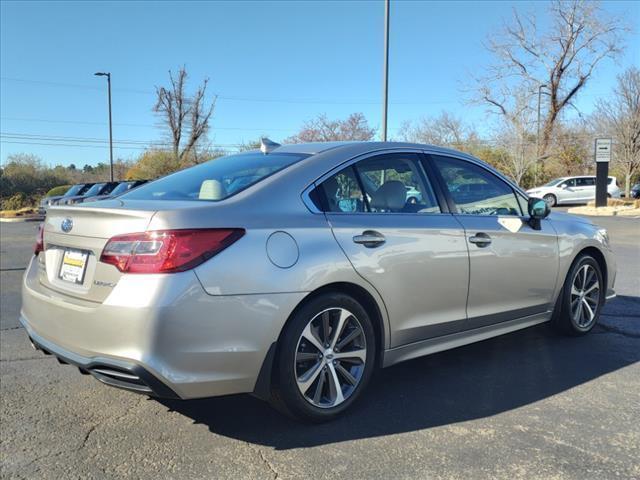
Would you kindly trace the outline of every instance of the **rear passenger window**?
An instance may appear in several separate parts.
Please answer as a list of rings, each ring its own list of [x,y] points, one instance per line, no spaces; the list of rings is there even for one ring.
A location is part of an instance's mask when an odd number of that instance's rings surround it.
[[[595,179],[593,178],[577,178],[576,181],[576,186],[578,187],[591,186],[595,186]]]
[[[358,162],[355,166],[367,198],[369,208],[372,213],[440,213],[440,209],[433,191],[423,174],[418,155],[409,153],[410,154],[392,154],[373,157]]]
[[[365,205],[363,195],[354,171],[352,167],[348,167],[337,174],[324,181],[320,187],[322,193],[325,201],[324,210],[330,212],[343,212],[352,213],[365,211]]]
[[[441,213],[433,190],[425,178],[420,161],[420,157],[415,153],[382,155],[365,159],[345,169],[326,180],[311,194],[311,198],[320,209],[329,212],[342,212],[351,213],[358,212],[381,213]]]

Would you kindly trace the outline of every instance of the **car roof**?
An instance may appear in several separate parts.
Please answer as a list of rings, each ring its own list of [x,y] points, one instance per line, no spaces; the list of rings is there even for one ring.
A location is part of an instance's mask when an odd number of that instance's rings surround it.
[[[334,142],[315,142],[295,144],[284,144],[271,151],[273,152],[284,153],[299,153],[313,155],[325,152],[329,150],[346,149],[348,148],[350,151],[359,150],[363,153],[379,150],[398,148],[426,149],[436,152],[454,154],[458,156],[464,156],[480,160],[460,151],[428,144],[388,141],[390,142],[368,141],[336,141]]]

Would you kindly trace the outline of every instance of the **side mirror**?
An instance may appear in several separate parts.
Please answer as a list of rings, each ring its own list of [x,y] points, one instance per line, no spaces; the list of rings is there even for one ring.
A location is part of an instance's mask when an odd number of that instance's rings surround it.
[[[568,187],[569,186],[565,183],[562,184],[558,187],[561,189],[567,189]]]
[[[541,228],[540,221],[548,216],[551,210],[548,204],[545,200],[533,197],[528,199],[528,213],[530,218],[529,222],[532,228],[538,230]]]

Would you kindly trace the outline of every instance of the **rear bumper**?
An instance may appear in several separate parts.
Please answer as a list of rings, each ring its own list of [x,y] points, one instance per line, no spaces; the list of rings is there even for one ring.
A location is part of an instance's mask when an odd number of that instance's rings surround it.
[[[269,347],[276,341],[287,318],[305,294],[293,293],[217,296],[207,294],[192,271],[175,274],[122,276],[103,303],[88,302],[66,297],[41,285],[38,276],[38,261],[32,261],[26,271],[23,282],[21,320],[34,344],[108,384],[153,395],[175,397],[184,399],[253,392]]]
[[[90,374],[103,383],[112,386],[139,393],[151,395],[156,397],[176,399],[180,397],[169,387],[141,366],[137,364],[125,361],[98,357],[84,357],[73,352],[66,350],[36,334],[25,319],[21,315],[20,320],[26,331],[32,346],[46,355],[54,355],[60,363],[76,366],[84,374]]]

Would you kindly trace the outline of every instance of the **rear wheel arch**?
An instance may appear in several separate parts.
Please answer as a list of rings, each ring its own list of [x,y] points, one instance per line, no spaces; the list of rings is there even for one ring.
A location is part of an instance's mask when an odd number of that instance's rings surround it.
[[[259,398],[266,400],[270,398],[271,387],[275,380],[277,372],[274,368],[281,344],[281,339],[285,330],[295,316],[297,312],[309,302],[322,295],[336,293],[349,295],[361,304],[370,317],[376,341],[376,357],[374,365],[376,369],[382,367],[385,344],[385,337],[384,318],[381,311],[381,307],[370,292],[361,286],[348,282],[335,282],[320,287],[306,295],[291,312],[282,327],[277,339],[270,347],[265,357],[254,388],[253,394]]]
[[[385,335],[384,320],[378,303],[372,295],[363,287],[353,283],[347,282],[337,282],[325,285],[311,292],[301,300],[291,313],[282,328],[278,337],[277,343],[278,345],[282,334],[291,320],[300,308],[318,296],[330,293],[337,293],[349,295],[359,302],[369,315],[373,325],[376,338],[376,366],[382,366],[382,352],[384,351],[385,339]]]

